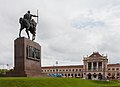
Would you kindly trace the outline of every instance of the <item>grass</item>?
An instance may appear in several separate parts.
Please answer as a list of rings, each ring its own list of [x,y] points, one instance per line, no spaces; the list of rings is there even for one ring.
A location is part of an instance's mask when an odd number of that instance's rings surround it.
[[[20,78],[19,77],[15,78],[10,78],[6,77],[4,78],[0,78],[0,87],[120,87],[120,81],[108,81],[110,82],[104,81],[100,81],[86,80],[74,78],[22,78],[24,77]]]

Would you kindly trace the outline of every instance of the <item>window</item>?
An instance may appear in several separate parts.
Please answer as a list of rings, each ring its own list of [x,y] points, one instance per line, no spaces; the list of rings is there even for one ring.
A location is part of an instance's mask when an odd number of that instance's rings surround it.
[[[88,70],[91,70],[91,64],[92,66],[91,62],[88,62]]]
[[[116,70],[119,70],[119,68],[116,68]]]
[[[97,62],[93,62],[93,70],[96,70],[97,66]]]
[[[112,74],[108,73],[108,77],[109,76]]]
[[[78,71],[78,69],[75,70]]]
[[[77,77],[77,74],[75,74],[75,77]]]
[[[58,69],[55,70],[58,72]]]
[[[98,62],[98,70],[102,70],[102,62]]]
[[[67,74],[64,75],[67,76]]]
[[[117,76],[120,76],[119,72],[118,74],[117,72]]]
[[[73,77],[73,74],[70,75]]]
[[[97,76],[96,72],[95,74],[94,72],[93,77],[96,78]]]
[[[113,67],[112,70],[115,70]]]
[[[109,71],[112,69],[108,68]]]
[[[81,69],[78,70],[81,71]]]

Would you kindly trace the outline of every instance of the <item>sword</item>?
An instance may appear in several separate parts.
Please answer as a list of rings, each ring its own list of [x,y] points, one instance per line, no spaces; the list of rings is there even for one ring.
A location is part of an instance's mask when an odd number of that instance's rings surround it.
[[[38,15],[38,8],[37,10],[37,17]],[[37,25],[38,23],[38,16],[37,18]]]

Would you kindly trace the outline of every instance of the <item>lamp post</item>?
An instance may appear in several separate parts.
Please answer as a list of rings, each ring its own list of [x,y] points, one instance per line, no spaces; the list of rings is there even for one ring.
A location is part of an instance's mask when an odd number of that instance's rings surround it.
[[[6,64],[8,71],[9,69],[9,64]]]
[[[58,61],[56,61],[56,76],[58,76],[58,66],[57,68],[58,64]]]

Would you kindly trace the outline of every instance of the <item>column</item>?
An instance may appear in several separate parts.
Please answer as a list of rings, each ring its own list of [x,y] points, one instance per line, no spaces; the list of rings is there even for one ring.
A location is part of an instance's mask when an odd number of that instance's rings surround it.
[[[97,72],[98,70],[98,62],[96,62],[97,67],[96,68]]]
[[[93,62],[91,62],[91,69],[93,72]]]
[[[66,73],[66,77],[68,78],[68,73]]]
[[[88,64],[86,61],[84,64],[83,76],[83,78],[86,78],[86,73],[88,70],[88,66],[87,68]]]
[[[88,71],[88,62],[86,62],[86,71]]]
[[[104,60],[102,63],[102,71],[104,68]]]

